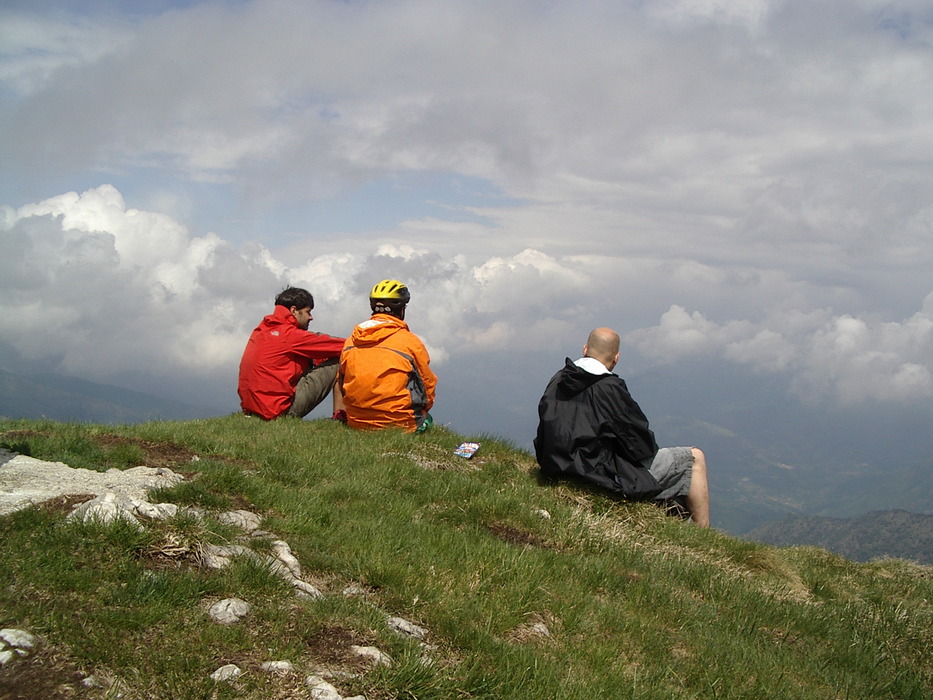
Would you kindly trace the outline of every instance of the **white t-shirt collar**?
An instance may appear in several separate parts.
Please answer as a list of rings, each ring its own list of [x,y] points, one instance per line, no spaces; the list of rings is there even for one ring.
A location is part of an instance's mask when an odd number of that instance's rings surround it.
[[[574,364],[584,370],[594,375],[611,374],[611,371],[604,366],[599,360],[591,357],[582,357],[575,361]]]

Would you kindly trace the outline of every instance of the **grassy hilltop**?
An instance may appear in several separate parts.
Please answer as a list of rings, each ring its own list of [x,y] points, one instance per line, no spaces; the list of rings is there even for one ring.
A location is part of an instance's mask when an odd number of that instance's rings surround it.
[[[118,427],[0,419],[0,445],[37,457],[98,470],[139,465],[168,466],[191,477],[179,486],[154,493],[152,501],[201,506],[213,513],[243,507],[264,516],[263,528],[286,540],[323,599],[304,599],[272,572],[246,558],[219,572],[198,566],[199,547],[235,538],[229,525],[182,516],[135,531],[127,526],[65,523],[66,503],[55,503],[0,518],[0,627],[26,628],[42,640],[37,653],[0,669],[0,697],[247,698],[310,697],[302,679],[322,669],[338,672],[331,680],[345,697],[362,694],[369,700],[396,698],[580,699],[611,698],[927,698],[933,696],[933,569],[894,559],[857,564],[815,548],[776,548],[697,528],[664,515],[651,505],[619,503],[569,485],[541,482],[531,455],[488,436],[471,436],[483,445],[472,461],[451,454],[464,438],[438,427],[423,436],[357,433],[328,420],[263,422],[232,415],[224,418]],[[252,603],[252,613],[236,625],[219,626],[204,612],[211,603],[234,595]],[[394,659],[391,666],[370,668],[347,651],[351,645],[376,646]],[[427,646],[393,632],[385,622],[388,616],[399,616],[427,629]],[[226,663],[237,663],[245,673],[234,681],[215,684],[208,675]],[[293,662],[296,673],[278,677],[258,670],[262,662],[282,659]],[[79,680],[92,673],[104,687],[86,689]],[[355,583],[357,596],[341,593]]]

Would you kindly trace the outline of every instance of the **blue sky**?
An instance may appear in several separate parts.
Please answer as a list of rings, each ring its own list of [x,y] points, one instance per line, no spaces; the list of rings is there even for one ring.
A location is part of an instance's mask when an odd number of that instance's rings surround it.
[[[246,337],[285,282],[309,287],[317,298],[315,329],[343,336],[366,314],[365,292],[382,277],[401,278],[412,287],[411,325],[428,342],[440,380],[439,420],[474,429],[483,420],[466,396],[476,370],[517,383],[500,422],[530,413],[547,378],[598,324],[616,327],[624,338],[622,373],[704,358],[787,378],[788,400],[837,406],[873,404],[931,412],[933,384],[933,9],[921,0],[698,0],[530,2],[220,0],[213,2],[6,2],[0,9],[0,342],[8,369],[38,368],[235,408],[235,372]]]

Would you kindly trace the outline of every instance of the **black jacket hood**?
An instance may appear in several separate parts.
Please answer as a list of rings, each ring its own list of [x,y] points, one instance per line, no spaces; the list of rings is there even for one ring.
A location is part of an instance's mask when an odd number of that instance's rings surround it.
[[[605,374],[594,374],[576,365],[570,358],[566,358],[564,368],[561,372],[557,388],[558,394],[558,398],[565,399],[578,395],[600,380],[617,375],[611,373]]]

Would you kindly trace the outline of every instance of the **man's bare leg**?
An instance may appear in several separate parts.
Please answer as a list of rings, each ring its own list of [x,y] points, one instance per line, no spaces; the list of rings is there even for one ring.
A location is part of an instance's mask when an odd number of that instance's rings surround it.
[[[332,391],[333,411],[336,415],[337,412],[345,409],[344,398],[340,381],[340,375],[338,370],[338,373],[334,383]]]
[[[699,448],[692,448],[693,460],[691,482],[686,502],[692,521],[697,525],[703,527],[709,527],[709,495],[707,475],[707,467],[704,453]]]

